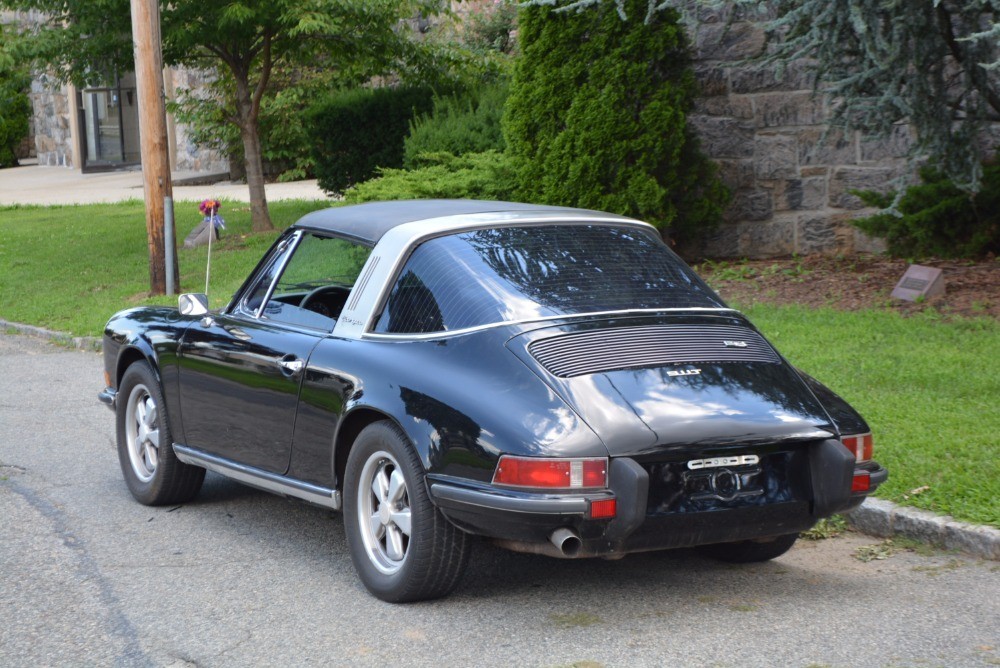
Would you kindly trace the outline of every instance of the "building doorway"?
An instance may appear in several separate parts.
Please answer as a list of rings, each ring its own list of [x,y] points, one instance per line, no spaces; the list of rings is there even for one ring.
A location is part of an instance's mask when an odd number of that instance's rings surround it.
[[[140,164],[139,124],[134,72],[120,77],[116,76],[113,84],[103,87],[88,88],[78,92],[79,135],[82,172],[107,171]]]

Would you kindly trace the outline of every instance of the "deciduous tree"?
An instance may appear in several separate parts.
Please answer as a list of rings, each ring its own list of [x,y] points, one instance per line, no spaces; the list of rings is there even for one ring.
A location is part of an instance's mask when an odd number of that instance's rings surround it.
[[[290,64],[323,62],[326,66],[371,76],[392,73],[402,68],[430,72],[435,64],[434,55],[424,48],[415,31],[400,28],[403,21],[440,10],[442,3],[429,0],[166,0],[160,3],[164,57],[167,64],[180,64],[217,71],[224,88],[218,101],[225,119],[238,128],[243,147],[254,230],[266,230],[272,227],[266,205],[260,138],[260,110],[276,69]],[[81,84],[98,82],[109,74],[132,69],[131,30],[129,20],[129,0],[0,0],[0,7],[38,11],[47,18],[31,30],[31,55],[38,69],[51,68],[55,76]]]

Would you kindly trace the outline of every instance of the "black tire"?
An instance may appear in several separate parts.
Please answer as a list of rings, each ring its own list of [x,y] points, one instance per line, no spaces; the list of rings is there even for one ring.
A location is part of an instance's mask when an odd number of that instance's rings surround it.
[[[715,559],[732,563],[751,563],[767,561],[778,557],[790,550],[798,537],[797,533],[769,538],[708,545],[699,548],[701,552]]]
[[[408,602],[438,598],[449,594],[458,583],[468,559],[469,537],[449,522],[432,503],[427,492],[423,465],[402,431],[390,421],[381,421],[368,426],[359,434],[349,454],[344,479],[344,516],[346,536],[355,568],[363,584],[375,597],[388,602]]]
[[[146,362],[136,362],[128,367],[119,384],[116,405],[117,448],[121,468],[127,487],[135,499],[144,505],[160,505],[184,503],[193,499],[199,492],[205,476],[205,469],[183,463],[177,459],[172,447],[172,440],[161,389],[157,377]]]

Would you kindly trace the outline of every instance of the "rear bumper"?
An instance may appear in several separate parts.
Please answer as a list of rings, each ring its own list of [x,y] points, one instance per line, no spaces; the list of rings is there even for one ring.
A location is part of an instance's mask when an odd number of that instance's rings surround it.
[[[451,522],[466,531],[495,539],[507,548],[566,557],[553,544],[552,534],[559,529],[569,529],[580,538],[580,547],[572,556],[615,556],[630,552],[677,548],[761,538],[799,532],[809,529],[822,517],[852,509],[858,505],[887,478],[886,470],[873,461],[856,468],[851,460],[840,465],[840,487],[832,493],[827,485],[815,485],[811,497],[697,512],[657,512],[649,506],[649,476],[643,467],[630,458],[612,458],[609,474],[609,489],[577,494],[551,494],[516,491],[463,480],[430,476],[428,487],[434,503]],[[818,444],[809,458],[809,474],[815,480],[830,463],[831,448]],[[617,513],[614,519],[593,519],[590,515],[591,503],[611,498],[617,501]],[[870,489],[863,493],[849,493],[851,472],[868,474]]]
[[[867,462],[855,468],[855,477],[867,474],[869,478],[869,489],[860,495],[864,496],[872,492],[888,479],[888,471],[876,462]]]

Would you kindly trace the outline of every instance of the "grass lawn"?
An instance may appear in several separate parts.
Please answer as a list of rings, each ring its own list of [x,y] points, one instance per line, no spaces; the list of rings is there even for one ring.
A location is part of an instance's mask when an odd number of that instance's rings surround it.
[[[890,480],[879,489],[879,497],[1000,528],[1000,323],[990,319],[941,320],[929,312],[908,318],[885,310],[848,312],[798,307],[778,307],[758,305],[744,310],[759,328],[791,362],[835,390],[863,414],[873,429],[876,459],[890,470]]]
[[[133,201],[115,204],[47,207],[0,207],[0,318],[85,336],[99,336],[110,315],[122,308],[145,304],[176,304],[176,297],[149,298],[148,250],[143,202]],[[213,243],[210,292],[212,307],[224,306],[279,232],[307,212],[331,205],[323,201],[280,201],[269,205],[276,232],[257,234],[251,233],[249,204],[223,201],[221,213],[227,224],[219,243]],[[175,207],[181,292],[202,292],[205,288],[206,248],[188,249],[179,248],[184,238],[201,220],[197,202],[176,202]]]
[[[874,429],[876,458],[890,469],[890,478],[877,495],[894,501],[952,515],[962,520],[1000,527],[1000,323],[992,319],[943,319],[930,312],[908,317],[880,310],[850,311],[755,305],[745,311],[787,358],[837,391],[862,412]],[[143,205],[139,201],[120,204],[70,207],[0,207],[0,318],[42,326],[79,335],[98,336],[111,313],[131,305],[175,302],[175,298],[148,298],[148,263]],[[221,242],[213,247],[211,295],[213,307],[225,304],[277,233],[251,234],[248,205],[224,201],[222,213],[228,225]],[[178,251],[182,291],[204,290],[205,248]],[[270,205],[275,227],[280,230],[308,211],[329,205],[324,202],[278,202]],[[201,220],[196,203],[180,202],[175,208],[180,239]]]

